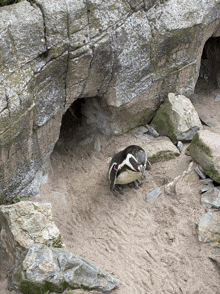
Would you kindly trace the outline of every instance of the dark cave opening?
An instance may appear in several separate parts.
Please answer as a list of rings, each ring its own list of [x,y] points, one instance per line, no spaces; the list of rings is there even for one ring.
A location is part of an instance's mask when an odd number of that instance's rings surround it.
[[[98,149],[97,144],[100,134],[108,135],[109,129],[109,122],[111,119],[111,114],[109,109],[106,103],[102,98],[98,97],[91,97],[87,98],[79,98],[73,102],[63,115],[60,130],[59,138],[54,148],[54,151],[58,151],[73,149],[78,146],[82,146],[92,144],[90,147]]]
[[[214,89],[220,87],[220,37],[210,37],[206,42],[204,46],[201,58],[201,62],[200,69],[199,77],[197,83],[195,92],[197,92],[199,87],[202,88],[206,87]]]

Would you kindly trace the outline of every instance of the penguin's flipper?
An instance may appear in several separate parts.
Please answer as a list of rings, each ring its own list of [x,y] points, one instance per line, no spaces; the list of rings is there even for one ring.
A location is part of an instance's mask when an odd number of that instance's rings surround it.
[[[118,170],[117,167],[117,163],[113,163],[110,168],[109,171],[110,187],[110,191],[114,193],[113,194],[115,194],[114,192],[115,184],[116,179]]]

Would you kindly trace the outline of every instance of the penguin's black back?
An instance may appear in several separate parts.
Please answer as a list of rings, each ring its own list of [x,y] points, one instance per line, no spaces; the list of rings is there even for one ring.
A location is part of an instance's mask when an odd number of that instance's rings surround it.
[[[145,156],[143,158],[140,155],[142,152],[140,154],[140,151],[143,151],[143,156],[144,154],[145,155],[145,152],[140,146],[136,145],[131,145],[129,146],[123,150],[117,153],[112,159],[109,166],[109,170],[112,167],[113,163],[117,163],[118,166],[125,160],[128,154],[132,154],[135,158],[140,157],[139,163],[144,164]],[[117,177],[118,176],[127,169],[131,170],[131,168],[129,166],[125,165],[118,171]]]

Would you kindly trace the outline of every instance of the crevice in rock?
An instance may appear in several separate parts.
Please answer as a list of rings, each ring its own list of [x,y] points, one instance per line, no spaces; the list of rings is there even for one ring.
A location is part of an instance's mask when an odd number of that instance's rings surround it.
[[[86,87],[87,83],[87,82],[89,79],[91,71],[93,61],[94,57],[94,46],[90,46],[90,48],[92,51],[92,58],[90,62],[88,70],[88,74],[85,80],[84,84],[82,88],[81,94],[79,96],[80,98],[83,97],[84,91]]]
[[[44,36],[46,49],[48,50],[48,45],[47,36],[46,21],[45,12],[44,14],[43,6],[39,3],[35,2],[36,5],[40,10],[42,14],[44,29]]]

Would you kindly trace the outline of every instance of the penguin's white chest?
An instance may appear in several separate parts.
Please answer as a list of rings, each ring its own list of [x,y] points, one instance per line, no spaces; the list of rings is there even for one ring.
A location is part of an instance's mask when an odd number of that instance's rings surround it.
[[[120,174],[116,179],[116,180],[115,184],[127,184],[132,182],[136,180],[141,178],[142,177],[142,173],[140,172],[132,171],[127,169],[127,170]]]

